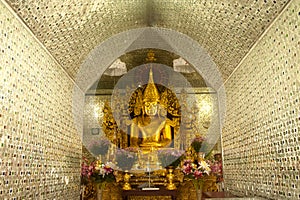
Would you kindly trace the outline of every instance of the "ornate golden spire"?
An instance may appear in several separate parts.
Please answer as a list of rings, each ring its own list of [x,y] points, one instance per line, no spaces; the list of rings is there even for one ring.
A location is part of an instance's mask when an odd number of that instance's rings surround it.
[[[158,102],[160,96],[158,91],[153,80],[153,76],[152,67],[151,65],[149,73],[149,78],[148,83],[145,89],[143,97],[143,101],[146,102]]]

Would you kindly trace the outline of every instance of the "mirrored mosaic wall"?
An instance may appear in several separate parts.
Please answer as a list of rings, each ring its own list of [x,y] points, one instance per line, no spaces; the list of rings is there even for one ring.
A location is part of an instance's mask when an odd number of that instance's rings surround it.
[[[291,3],[249,54],[235,72],[225,84],[227,96],[227,107],[226,120],[222,134],[224,158],[225,188],[236,195],[247,196],[258,196],[273,199],[300,199],[300,95],[300,56],[299,52],[300,46],[300,3],[296,0]]]
[[[73,124],[72,103],[72,96],[73,82],[48,53],[44,50],[33,36],[2,2],[0,3],[0,107],[0,199],[79,199],[80,181],[81,140]]]

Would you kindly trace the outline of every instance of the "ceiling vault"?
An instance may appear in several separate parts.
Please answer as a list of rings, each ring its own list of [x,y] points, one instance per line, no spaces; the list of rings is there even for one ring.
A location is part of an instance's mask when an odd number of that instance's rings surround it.
[[[117,0],[113,1],[109,0],[72,0],[62,1],[58,0],[38,1],[5,0],[12,9],[53,57],[63,68],[70,77],[75,81],[82,65],[91,51],[100,44],[117,34],[134,29],[153,27],[172,30],[190,37],[206,50],[218,68],[223,80],[227,80],[247,54],[278,17],[283,10],[292,0],[281,0],[277,1],[265,0],[242,1],[222,0],[215,1],[203,0],[146,0]],[[136,55],[132,55],[139,61],[138,55],[145,56],[135,50]],[[99,68],[103,67],[99,62]]]

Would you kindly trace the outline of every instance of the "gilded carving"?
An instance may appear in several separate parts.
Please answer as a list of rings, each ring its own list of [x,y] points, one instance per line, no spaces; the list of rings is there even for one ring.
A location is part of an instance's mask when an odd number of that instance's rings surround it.
[[[104,132],[107,138],[114,143],[115,143],[116,134],[117,126],[115,119],[114,119],[112,111],[110,106],[109,105],[108,101],[106,101],[104,105],[103,112],[102,129]]]

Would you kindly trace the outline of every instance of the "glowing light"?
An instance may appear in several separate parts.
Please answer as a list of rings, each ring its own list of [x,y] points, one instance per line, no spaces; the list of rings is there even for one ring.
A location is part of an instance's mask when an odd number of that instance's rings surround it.
[[[206,115],[209,115],[211,113],[212,107],[208,102],[204,101],[201,107],[200,108],[200,112]]]

